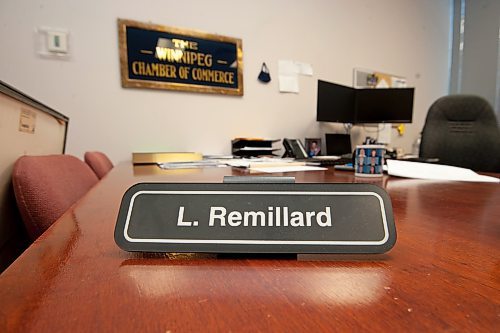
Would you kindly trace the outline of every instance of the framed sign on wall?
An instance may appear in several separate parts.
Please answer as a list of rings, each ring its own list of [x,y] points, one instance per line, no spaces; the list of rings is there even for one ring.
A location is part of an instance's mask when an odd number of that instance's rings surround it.
[[[162,89],[233,95],[243,95],[243,56],[241,39],[234,38],[196,31],[176,28],[122,19],[118,19],[119,43],[122,86],[126,87]]]

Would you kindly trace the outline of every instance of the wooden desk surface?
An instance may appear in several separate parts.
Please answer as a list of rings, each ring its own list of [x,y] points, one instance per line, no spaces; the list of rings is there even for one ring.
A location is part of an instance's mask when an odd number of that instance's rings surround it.
[[[324,331],[492,331],[500,329],[500,186],[496,184],[453,182],[437,182],[383,177],[375,183],[386,188],[392,199],[399,241],[388,254],[376,256],[289,256],[249,257],[237,256],[141,254],[124,252],[114,244],[113,231],[122,194],[131,185],[139,181],[190,182],[220,182],[225,174],[245,175],[244,170],[214,169],[162,171],[153,166],[133,167],[125,163],[118,166],[43,235],[12,265],[0,277],[0,332],[36,331],[65,332],[132,331],[136,332],[239,331],[313,332]],[[296,172],[297,182],[342,182],[365,181],[354,177],[347,171]]]

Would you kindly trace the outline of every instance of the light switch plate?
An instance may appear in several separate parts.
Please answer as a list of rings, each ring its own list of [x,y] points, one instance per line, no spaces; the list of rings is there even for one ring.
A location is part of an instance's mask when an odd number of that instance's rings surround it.
[[[35,41],[36,53],[40,56],[44,58],[49,58],[63,60],[70,60],[70,38],[69,31],[63,28],[43,27],[37,27],[35,30]]]
[[[66,32],[56,31],[47,31],[47,48],[49,52],[62,53],[67,53],[68,51],[67,34]]]

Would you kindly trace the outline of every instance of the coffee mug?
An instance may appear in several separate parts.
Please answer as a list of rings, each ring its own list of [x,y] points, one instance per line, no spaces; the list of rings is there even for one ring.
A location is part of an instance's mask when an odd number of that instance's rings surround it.
[[[381,177],[383,174],[384,157],[385,153],[385,147],[382,145],[357,145],[355,153],[355,176],[366,177]]]

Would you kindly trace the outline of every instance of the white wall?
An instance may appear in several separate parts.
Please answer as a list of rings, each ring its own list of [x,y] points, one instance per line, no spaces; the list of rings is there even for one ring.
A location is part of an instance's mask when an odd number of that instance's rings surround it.
[[[67,152],[81,157],[86,150],[98,149],[107,153],[115,163],[130,159],[132,151],[200,151],[204,153],[230,153],[230,138],[241,136],[277,138],[315,136],[336,130],[341,131],[341,127],[330,124],[319,124],[315,120],[317,78],[351,86],[353,67],[368,68],[407,77],[409,85],[416,87],[414,124],[408,126],[404,137],[393,139],[393,144],[408,151],[421,128],[428,108],[434,100],[448,92],[450,1],[383,0],[312,0],[308,1],[276,0],[231,1],[227,0],[198,1],[194,0],[172,1],[111,1],[41,0],[35,1],[1,0],[0,5],[0,79],[10,84],[70,117]],[[241,38],[243,42],[245,96],[240,97],[153,90],[121,88],[116,18],[124,18],[198,30]],[[46,26],[70,29],[72,57],[67,61],[44,59],[36,55],[34,45],[34,27]],[[315,76],[300,78],[300,94],[282,94],[278,93],[277,64],[278,59],[290,59],[312,63]],[[267,86],[256,81],[263,60],[268,64],[273,80]],[[363,135],[362,131],[354,130],[355,137],[360,140]]]

